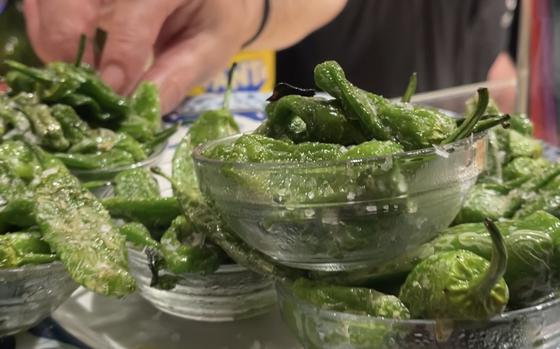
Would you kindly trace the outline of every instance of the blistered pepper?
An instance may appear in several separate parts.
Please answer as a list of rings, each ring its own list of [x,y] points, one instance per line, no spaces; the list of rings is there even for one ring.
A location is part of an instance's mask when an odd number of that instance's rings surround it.
[[[40,264],[49,263],[56,260],[56,256],[50,250],[49,246],[41,239],[40,233],[18,232],[0,235],[0,269],[19,267],[24,265],[33,264]]]
[[[502,235],[493,222],[487,219],[486,223],[493,243],[492,257],[490,262],[483,258],[469,251],[461,250],[437,253],[418,264],[408,276],[400,291],[399,297],[408,308],[413,318],[476,320],[485,320],[502,312],[505,308],[509,299],[508,287],[503,278],[506,270],[508,257]]]
[[[145,142],[151,140],[161,127],[161,113],[160,108],[159,93],[155,85],[150,82],[141,82],[132,95],[130,101],[130,111],[119,126],[119,131],[127,133],[138,141]]]
[[[141,223],[151,230],[155,229],[168,227],[171,223],[180,213],[179,205],[176,198],[171,197],[132,199],[124,197],[119,197],[115,196],[102,200],[103,206],[110,212],[111,216]]]
[[[306,142],[312,142],[333,143],[345,145],[359,144],[367,139],[356,125],[348,120],[339,106],[337,101],[330,101],[296,95],[288,95],[268,104],[266,108],[267,120],[257,131],[267,136],[278,139],[288,139],[297,143]]]
[[[539,158],[517,157],[508,163],[503,169],[503,180],[508,181],[515,180],[521,178],[527,178],[531,176],[536,173],[540,172],[550,165],[549,161],[543,158]]]
[[[34,154],[28,146],[21,141],[7,140],[0,144],[0,160],[5,161],[9,166],[15,175],[27,182],[31,181],[36,174],[40,171],[40,164],[35,157]]]
[[[410,319],[410,314],[407,308],[397,297],[390,295],[386,295],[373,289],[358,287],[349,287],[333,285],[301,278],[289,285],[293,293],[298,297],[322,309],[361,315],[367,315],[375,317],[395,319]]]
[[[454,224],[459,224],[475,222],[482,222],[486,216],[495,220],[505,216],[509,209],[510,205],[510,199],[507,194],[502,191],[498,190],[493,186],[482,183],[475,185],[467,197],[460,211],[454,221]]]
[[[70,143],[65,137],[60,123],[52,116],[50,110],[46,105],[37,104],[21,106],[21,109],[30,122],[34,133],[37,136],[40,143],[45,148],[56,151],[64,151],[69,147]]]
[[[11,227],[17,227],[24,228],[33,225],[35,221],[33,210],[34,206],[33,194],[27,184],[36,173],[40,172],[33,158],[29,157],[29,153],[23,144],[18,142],[6,142],[0,145],[0,232],[4,232]]]
[[[229,110],[229,100],[231,93],[231,84],[235,65],[230,68],[228,76],[228,83],[223,105],[221,109],[207,111],[201,114],[197,119],[190,127],[188,133],[181,141],[173,156],[172,167],[172,175],[176,185],[175,195],[184,202],[200,200],[200,192],[194,168],[192,156],[192,152],[196,146],[209,141],[239,133],[239,127],[235,121],[233,115]]]
[[[161,196],[159,186],[152,174],[148,169],[142,168],[138,168],[129,170],[118,173],[114,180],[114,185],[115,195],[127,199],[141,199],[158,198]]]
[[[73,279],[90,290],[105,295],[124,296],[133,292],[135,288],[135,282],[133,278],[128,272],[127,252],[124,238],[113,224],[108,213],[97,199],[88,191],[82,188],[78,180],[70,174],[62,164],[53,158],[37,149],[44,170],[34,185],[34,198],[36,219],[44,239],[62,262]]]
[[[343,70],[335,61],[328,61],[317,65],[314,70],[314,76],[315,84],[324,91],[328,93],[339,101],[346,116],[352,120],[357,121],[368,139],[374,138],[380,140],[394,140],[394,134],[383,124],[376,106],[374,102],[365,91],[359,89],[353,85],[347,80]]]
[[[161,237],[160,243],[162,255],[165,262],[166,269],[176,274],[187,273],[195,273],[208,274],[217,270],[222,262],[220,251],[213,247],[205,244],[204,236],[196,233],[190,223],[184,216],[180,215],[175,219]]]
[[[417,106],[406,103],[392,103],[382,97],[361,90],[354,86],[347,80],[341,67],[335,61],[327,61],[316,66],[314,72],[315,82],[317,86],[330,94],[340,102],[347,117],[357,120],[370,139],[374,138],[378,140],[397,140],[407,150],[426,148],[436,144],[440,144],[450,136],[456,128],[455,121],[450,117],[436,110],[425,107]]]
[[[299,302],[311,303],[315,307],[325,311],[334,311],[348,313],[348,317],[341,321],[334,321],[329,325],[329,329],[325,332],[324,323],[317,317],[304,315],[305,321],[301,321],[299,304],[292,303],[289,299],[285,299],[282,305],[283,311],[283,317],[287,324],[299,333],[305,332],[302,344],[307,348],[334,348],[349,347],[357,349],[384,348],[390,343],[387,339],[392,333],[392,325],[390,321],[383,321],[379,319],[408,319],[410,315],[408,310],[397,297],[384,294],[372,289],[366,288],[336,286],[318,282],[314,282],[301,278],[288,286]],[[352,317],[351,314],[370,317],[375,320],[369,322],[357,317]]]
[[[51,114],[60,124],[63,131],[64,135],[72,145],[80,142],[90,137],[90,129],[87,123],[78,116],[72,107],[61,104],[56,104],[51,107]]]
[[[126,241],[130,242],[136,246],[141,248],[146,247],[159,248],[159,243],[155,240],[153,238],[148,230],[145,226],[140,223],[136,222],[130,222],[119,226],[119,232],[126,237]]]

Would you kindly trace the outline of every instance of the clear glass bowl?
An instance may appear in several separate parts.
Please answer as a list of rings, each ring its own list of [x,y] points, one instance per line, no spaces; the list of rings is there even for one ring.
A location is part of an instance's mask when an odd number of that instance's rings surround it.
[[[234,142],[239,135],[208,143],[195,149],[193,155],[200,187],[206,198],[220,213],[226,224],[248,244],[282,264],[303,269],[332,271],[353,269],[391,260],[433,238],[442,229],[448,226],[457,214],[466,195],[485,166],[487,140],[484,133],[440,148],[431,148],[383,157],[357,160],[304,163],[235,163],[206,158],[202,154],[211,147]]]
[[[547,349],[560,348],[560,299],[555,299],[532,307],[505,313],[486,322],[447,321],[437,322],[429,320],[391,320],[323,310],[298,298],[285,286],[277,284],[278,301],[283,319],[306,349],[448,349],[527,349],[532,348]]]
[[[271,310],[276,303],[276,295],[271,280],[247,270],[236,264],[222,266],[214,273],[209,275],[189,274],[181,275],[178,283],[174,289],[168,291],[150,287],[151,275],[146,256],[144,252],[129,246],[129,263],[131,272],[136,279],[141,296],[163,312],[183,318],[201,321],[216,322],[232,321],[252,317],[263,314]]]
[[[40,265],[31,265],[18,268],[0,270],[0,337],[7,336],[29,328],[36,324],[45,318],[66,300],[78,286],[70,277],[62,263],[57,262]]]

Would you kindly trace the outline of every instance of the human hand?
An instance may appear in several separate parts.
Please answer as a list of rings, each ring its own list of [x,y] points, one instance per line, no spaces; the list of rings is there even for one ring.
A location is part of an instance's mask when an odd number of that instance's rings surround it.
[[[24,8],[29,36],[36,53],[45,61],[61,60],[72,61],[75,57],[80,35],[84,34],[92,39],[97,28],[102,28],[108,34],[103,53],[98,65],[102,78],[120,94],[128,94],[140,80],[152,80],[159,88],[163,112],[169,112],[181,101],[188,90],[208,80],[218,71],[226,67],[230,60],[257,31],[261,20],[263,2],[251,0],[113,0],[25,0]],[[93,47],[89,42],[83,60],[94,65]]]

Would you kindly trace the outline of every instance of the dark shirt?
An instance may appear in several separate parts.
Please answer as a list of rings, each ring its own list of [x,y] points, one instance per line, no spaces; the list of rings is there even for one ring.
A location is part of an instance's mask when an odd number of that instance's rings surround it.
[[[290,48],[279,52],[277,56],[277,80],[308,88],[314,88],[312,68],[319,62],[333,59],[339,62],[352,82],[359,87],[390,97],[401,95],[412,72],[418,72],[418,92],[437,89],[485,80],[488,71],[499,52],[506,48],[508,20],[515,7],[516,0],[349,0],[343,12],[329,24],[310,35],[301,42]]]

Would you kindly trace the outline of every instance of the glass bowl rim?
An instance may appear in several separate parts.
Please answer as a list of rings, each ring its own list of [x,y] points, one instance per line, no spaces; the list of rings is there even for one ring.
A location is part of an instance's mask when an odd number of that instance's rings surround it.
[[[136,162],[132,164],[119,166],[115,167],[111,167],[95,169],[75,169],[69,168],[70,172],[77,177],[86,175],[105,174],[110,174],[138,168],[148,166],[154,161],[161,157],[165,151],[168,147],[169,143],[169,138],[156,147],[156,148],[146,159]]]
[[[187,275],[195,275],[201,277],[211,275],[221,274],[225,274],[239,272],[253,272],[248,269],[236,263],[231,264],[221,264],[217,270],[210,274],[187,273],[179,274],[173,274],[178,276]],[[143,254],[144,247],[140,250],[131,243],[127,241],[127,247],[130,252],[131,249],[135,253]]]
[[[430,319],[393,319],[369,316],[322,309],[313,304],[299,298],[294,293],[289,291],[289,288],[284,283],[276,281],[275,286],[279,298],[287,298],[306,312],[311,312],[319,315],[316,317],[324,318],[328,318],[340,320],[347,320],[365,322],[381,322],[390,325],[402,325],[415,326],[419,325],[437,327],[437,321]],[[555,306],[560,306],[560,296],[546,301],[539,304],[528,307],[502,313],[485,321],[450,320],[456,323],[472,324],[485,325],[483,324],[494,325],[509,322],[510,320],[544,311]],[[444,321],[447,319],[441,319]]]
[[[10,268],[0,269],[0,275],[23,273],[31,270],[35,272],[36,271],[41,271],[52,270],[58,268],[66,270],[64,265],[60,260],[56,260],[48,263],[36,264],[29,264],[14,268]]]
[[[471,146],[477,142],[486,139],[487,132],[483,131],[459,140],[455,142],[440,146],[433,146],[425,148],[397,153],[384,156],[345,160],[327,160],[303,163],[283,161],[281,162],[265,162],[261,163],[230,161],[225,161],[209,158],[203,155],[206,150],[216,145],[232,141],[244,135],[252,134],[252,132],[240,133],[231,136],[225,137],[199,145],[193,150],[192,155],[195,164],[203,164],[213,166],[227,165],[236,168],[242,168],[262,170],[269,170],[295,168],[317,168],[356,165],[385,162],[389,160],[411,159],[421,156],[436,155],[440,151],[444,151],[452,154],[456,148]]]

